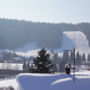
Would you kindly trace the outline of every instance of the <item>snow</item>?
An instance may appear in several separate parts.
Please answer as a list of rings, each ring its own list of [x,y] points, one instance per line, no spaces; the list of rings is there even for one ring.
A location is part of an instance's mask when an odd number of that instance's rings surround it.
[[[31,42],[33,43],[29,43],[24,46],[25,47],[17,48],[15,51],[15,53],[18,55],[28,57],[37,57],[38,55],[38,50],[39,52],[41,48],[37,47],[37,43],[35,42]],[[48,51],[46,52],[51,54],[52,57],[52,53],[50,53],[50,49],[46,48],[44,48]],[[59,55],[60,55],[60,54],[59,53]]]
[[[23,70],[23,64],[12,63],[8,63],[6,62],[4,63],[0,63],[0,69],[4,69],[17,70]]]
[[[40,50],[38,46],[37,48],[37,43],[36,42],[32,42],[32,43],[25,44],[24,47],[18,48],[15,50],[17,55],[19,55],[28,57],[32,56],[35,57],[39,54],[36,53]]]
[[[29,89],[34,90],[51,90],[49,86],[54,80],[56,78],[55,75],[51,74],[52,75],[44,74],[22,74],[18,76],[18,79],[17,79],[20,85],[20,90],[31,90]]]
[[[35,50],[40,48],[37,47],[37,43],[35,42],[31,42],[33,43],[29,43],[25,45],[23,46],[25,47],[17,48],[17,51],[27,52],[29,50]]]
[[[26,44],[22,47],[14,49],[14,51],[13,50],[5,49],[0,49],[0,52],[5,52],[5,53],[9,52],[14,53],[15,50],[15,52],[16,54],[21,56],[30,57],[35,57],[39,54],[36,53],[41,49],[38,47],[37,48],[37,43],[35,42],[31,42],[33,43],[28,43]]]
[[[64,90],[83,90],[87,89],[85,90],[90,90],[90,71],[86,71],[84,72],[76,72],[75,81],[74,83],[73,78],[74,78],[73,74],[69,75],[57,73],[55,74],[35,74],[31,73],[21,74],[17,77],[17,80],[19,84],[19,90],[61,90],[59,89]]]
[[[86,36],[83,32],[79,31],[65,31],[64,33],[63,31],[62,40],[62,44],[61,48],[56,49],[55,51],[58,51],[59,56],[62,56],[63,51],[66,50],[71,50],[75,47],[77,53],[79,51],[81,55],[84,53],[86,54],[86,58],[89,52],[90,54],[90,50],[89,43]],[[25,47],[19,48],[17,49],[16,52],[18,55],[25,56],[29,57],[30,56],[36,57],[37,56],[37,52],[41,49],[38,47],[37,48],[37,43],[35,42],[31,42],[33,43],[29,43],[24,46]],[[51,51],[49,49],[46,50]]]
[[[29,57],[32,56],[30,57],[35,57],[39,54],[36,53],[40,50],[29,50],[26,52],[17,51],[16,54],[22,56]]]
[[[87,57],[88,53],[90,53],[90,50],[89,43],[86,36],[83,32],[79,31],[65,31],[67,32],[63,32],[62,40],[63,38],[62,43],[62,45],[60,49],[59,50],[59,51],[68,50],[72,50],[75,46],[76,52],[79,51],[81,55],[82,54],[85,53]]]
[[[89,43],[86,36],[83,32],[79,31],[65,31],[64,33],[63,31],[62,40],[62,44],[61,48],[56,49],[55,51],[57,51],[60,57],[61,56],[62,56],[64,50],[72,50],[74,47],[75,45],[76,51],[76,52],[79,51],[81,55],[82,54],[85,53],[87,58],[88,53],[90,53],[90,50]],[[39,54],[36,53],[41,49],[37,46],[37,42],[31,42],[33,43],[28,43],[23,46],[23,47],[15,49],[16,54],[21,56],[30,57],[35,57]],[[7,51],[5,52],[9,52],[9,50],[6,50]],[[49,51],[50,51],[50,49],[46,49]],[[1,50],[1,51],[5,51],[5,50]],[[75,42],[74,40],[75,38]]]
[[[74,77],[72,76],[68,76],[68,78],[61,79],[57,80],[56,81],[52,83],[53,87],[53,90],[60,90],[58,89],[62,88],[62,90],[90,90],[90,83],[89,85],[90,81],[90,72],[89,71],[87,72],[77,72],[76,75],[75,79],[76,79],[74,83],[72,78]]]
[[[18,90],[90,90],[90,71],[85,71],[83,72],[79,71],[81,72],[77,72],[76,71],[75,82],[73,81],[74,75],[73,77],[73,73],[70,75],[60,73],[50,74],[41,74],[27,73],[19,74],[16,79],[10,79],[0,80],[0,88],[4,87],[8,87],[11,86],[15,88],[15,90],[17,90],[18,87]]]
[[[15,88],[15,90],[17,90],[17,83],[16,79],[7,79],[5,80],[0,80],[0,88],[4,87],[8,87],[11,86]]]
[[[22,74],[18,75],[17,80],[16,79],[4,80],[0,80],[0,87],[4,87],[13,86],[16,90],[17,88],[17,87],[21,90],[61,90],[59,89],[64,90],[83,90],[87,89],[85,90],[90,90],[90,71],[79,71],[81,72],[76,72],[76,76],[75,77],[76,81],[74,82],[73,83],[73,78],[74,78],[73,74],[69,75],[59,73],[53,74],[34,74],[30,73]],[[68,50],[72,50],[72,47],[73,49],[75,44],[76,52],[79,51],[81,55],[84,52],[86,55],[86,57],[89,52],[90,54],[90,49],[88,41],[84,33],[80,31],[69,31],[71,32],[67,31],[69,32],[63,32],[63,36],[62,40],[63,42],[61,48],[57,49],[58,52],[59,50],[59,56],[62,56],[62,52],[60,51]],[[41,49],[37,47],[37,43],[35,42],[32,43],[29,43],[24,46],[25,47],[18,48],[15,50],[18,55],[30,57],[31,56],[35,57],[39,54],[36,53]],[[12,68],[13,68],[17,67],[22,68],[22,65],[17,66],[16,64],[11,64]],[[0,68],[3,67],[9,66],[10,64],[5,63],[5,65],[1,63],[0,66]],[[7,52],[10,50],[0,50],[3,52]],[[0,55],[0,58],[2,58],[2,55]],[[74,40],[75,37],[75,42]]]

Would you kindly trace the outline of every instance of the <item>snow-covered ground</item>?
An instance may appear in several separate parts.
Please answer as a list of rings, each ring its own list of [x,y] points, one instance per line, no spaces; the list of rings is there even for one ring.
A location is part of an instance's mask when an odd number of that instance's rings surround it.
[[[59,73],[53,74],[40,74],[24,73],[17,76],[17,79],[12,79],[0,80],[0,88],[3,87],[7,87],[11,86],[15,88],[15,90],[17,90],[18,87],[18,90],[90,90],[90,71],[82,71],[84,72],[79,71],[81,72],[76,72],[75,81],[75,82],[73,81],[74,75],[73,77],[73,73],[70,75],[65,74],[63,73],[64,74]]]
[[[31,73],[27,74],[22,74],[17,77],[17,81],[16,79],[4,80],[0,80],[0,87],[4,87],[13,86],[16,90],[18,86],[19,83],[20,90],[61,90],[59,89],[64,90],[83,90],[87,89],[85,90],[90,90],[90,71],[84,71],[86,72],[82,71],[84,72],[76,72],[76,78],[75,76],[76,81],[74,83],[73,80],[73,75],[59,74],[29,74]],[[86,37],[81,31],[77,31],[73,32],[74,31],[70,32],[72,31],[68,32],[63,32],[63,41],[62,46],[61,48],[56,50],[57,51],[59,51],[59,54],[62,55],[62,54],[60,54],[61,51],[66,50],[72,50],[72,49],[74,46],[75,43],[76,51],[79,51],[82,55],[83,51],[86,55],[89,53],[90,53],[90,49],[87,38]],[[38,49],[39,50],[40,50],[37,46],[37,44],[35,43],[28,43],[30,44],[26,44],[24,47],[16,49],[16,54],[29,57],[30,56],[35,56],[33,57],[37,56]],[[2,58],[2,54],[0,57],[1,58]],[[75,36],[75,40],[74,42],[74,38]],[[1,50],[4,51],[6,50]],[[7,49],[6,51],[8,51]],[[0,67],[2,67],[1,65]]]
[[[15,54],[27,57],[31,57],[29,56],[34,57],[38,56],[38,51],[42,48],[37,47],[37,43],[35,42],[31,42],[33,43],[29,43],[24,46],[25,47],[18,48],[14,51],[17,53]],[[50,49],[44,48],[49,51],[47,52],[50,53]]]
[[[17,70],[23,70],[23,64],[11,63],[3,62],[5,63],[0,63],[0,69],[4,69]]]
[[[83,32],[79,31],[65,31],[64,33],[63,31],[62,40],[62,44],[61,48],[56,49],[55,51],[58,51],[59,55],[61,56],[64,50],[72,50],[74,47],[75,45],[76,51],[76,52],[79,51],[81,55],[82,54],[85,53],[87,57],[88,53],[90,53],[90,49],[88,40],[87,39],[87,38]],[[39,54],[36,53],[41,49],[37,46],[37,43],[36,42],[32,42],[32,43],[25,44],[23,47],[15,49],[16,54],[23,56],[30,57],[31,56],[35,57]],[[50,51],[50,49],[46,49],[49,51]],[[6,51],[4,50],[0,50],[1,51]],[[5,50],[8,51],[9,53],[9,50]]]
[[[8,79],[4,80],[0,80],[0,88],[6,87],[6,88],[11,86],[14,87],[15,90],[17,90],[17,86],[18,88],[17,84],[18,86],[16,79]]]
[[[89,43],[86,36],[83,32],[79,31],[65,31],[64,33],[63,31],[62,40],[62,44],[61,48],[56,49],[56,51],[58,51],[61,56],[63,54],[61,53],[65,50],[71,50],[75,47],[76,48],[76,52],[79,51],[81,55],[82,54],[85,53],[87,57],[88,53],[90,53],[90,50]],[[31,43],[29,43],[24,46],[25,47],[19,48],[17,49],[16,52],[18,55],[27,56],[37,56],[38,49],[39,51],[40,49],[41,48],[37,47],[37,43],[35,42]]]
[[[63,35],[62,39],[63,37],[62,44],[62,45],[60,49],[59,48],[60,51],[65,50],[72,50],[75,46],[76,52],[79,51],[81,55],[82,54],[85,53],[87,55],[89,52],[90,54],[90,49],[88,40],[87,39],[87,38],[83,32],[79,31],[66,31],[68,32],[63,32]]]
[[[17,77],[17,81],[19,82],[19,90],[90,90],[90,71],[87,71],[83,72],[77,72],[75,78],[75,83],[73,80],[74,76],[73,78],[73,75],[59,74],[22,74]]]
[[[33,43],[29,43],[24,46],[25,47],[17,48],[16,50],[16,54],[23,56],[27,56],[27,57],[31,56],[35,56],[33,57],[37,56],[37,52],[40,50],[37,46],[37,43],[35,42],[31,42]]]

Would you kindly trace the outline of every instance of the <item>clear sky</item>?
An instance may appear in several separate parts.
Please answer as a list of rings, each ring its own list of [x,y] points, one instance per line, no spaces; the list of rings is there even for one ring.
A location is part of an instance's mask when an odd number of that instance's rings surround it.
[[[89,22],[90,22],[90,0],[0,0],[0,18],[4,18],[17,19],[22,19],[34,21],[49,22],[58,22],[62,23],[63,22],[72,23]]]

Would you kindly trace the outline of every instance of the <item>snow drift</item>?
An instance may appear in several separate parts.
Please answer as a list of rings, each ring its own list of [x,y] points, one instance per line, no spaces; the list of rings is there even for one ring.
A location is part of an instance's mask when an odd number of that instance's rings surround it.
[[[18,87],[16,79],[6,79],[4,80],[0,80],[0,88],[6,88],[11,86],[12,87],[16,90],[17,90],[17,86]]]
[[[90,82],[90,72],[88,71],[86,72],[76,73],[76,78],[75,76],[76,81],[74,83],[73,81],[73,77],[74,79],[73,75],[59,74],[29,74],[31,73],[27,74],[22,74],[17,77],[17,81],[19,82],[19,90],[61,90],[59,89],[64,90],[83,90],[87,89],[85,90],[90,90],[90,84],[89,86]]]

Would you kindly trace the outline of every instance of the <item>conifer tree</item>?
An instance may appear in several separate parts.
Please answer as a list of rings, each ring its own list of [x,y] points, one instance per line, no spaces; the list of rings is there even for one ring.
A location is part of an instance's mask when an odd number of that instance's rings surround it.
[[[85,62],[86,60],[85,53],[83,53],[82,58],[82,62]]]
[[[60,62],[60,72],[64,72],[65,68],[65,63],[66,65],[69,61],[69,55],[68,51],[64,51],[62,60]]]
[[[59,57],[57,52],[55,53],[54,54],[53,60],[54,66],[55,69],[56,67],[56,71],[54,68],[55,71],[60,72],[60,64],[61,58]]]
[[[72,51],[70,54],[70,62],[68,63],[73,64],[74,62],[74,53]]]
[[[87,61],[90,61],[90,54],[88,54]]]
[[[38,58],[37,56],[34,60],[34,62],[36,69],[37,70],[33,70],[37,73],[51,73],[52,71],[52,69],[53,65],[50,59],[50,54],[48,54],[46,50],[44,48],[42,49],[38,52]]]
[[[76,57],[76,65],[81,65],[82,63],[81,58],[81,54],[80,56],[79,52],[77,52]]]

